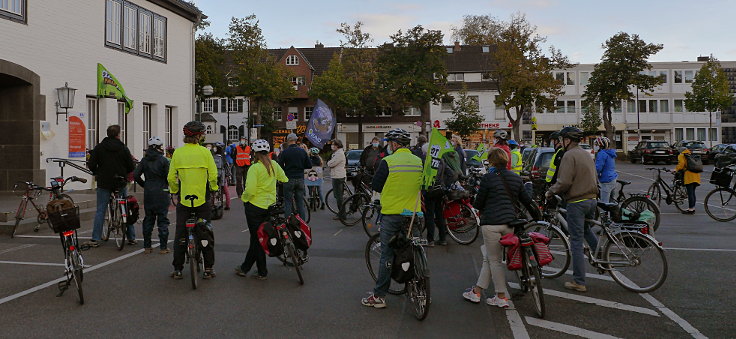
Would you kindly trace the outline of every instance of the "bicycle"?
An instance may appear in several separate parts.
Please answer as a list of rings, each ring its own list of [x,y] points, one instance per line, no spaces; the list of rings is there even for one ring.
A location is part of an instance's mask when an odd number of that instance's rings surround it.
[[[277,183],[279,188],[278,191],[280,192],[277,196],[277,200],[276,204],[283,207],[285,202],[285,198],[283,192],[283,187],[281,182]],[[302,196],[301,198],[305,207],[306,212],[306,216],[302,216],[305,222],[309,223],[311,220],[311,209],[310,209],[306,198]],[[295,194],[293,194],[292,203],[293,214],[298,214],[297,206],[296,201],[299,197]]]
[[[69,181],[81,181],[81,179],[73,175],[65,180],[60,177],[52,178],[51,183],[51,187],[47,188],[38,186],[31,182],[19,182],[15,183],[13,190],[16,194],[22,192],[21,201],[15,215],[15,223],[10,238],[14,238],[17,228],[25,216],[29,201],[37,213],[37,224],[34,228],[34,232],[38,232],[40,228],[41,224],[48,223],[48,216],[46,210],[34,202],[40,198],[43,191],[50,191],[50,200],[63,199],[71,200],[73,204],[73,199],[68,195],[63,193],[63,186]]]
[[[734,165],[724,167],[715,169],[711,176],[710,183],[714,184],[716,188],[709,192],[706,196],[704,202],[704,208],[707,214],[716,221],[725,222],[736,219],[736,190],[736,186],[730,187],[733,180],[734,172]]]
[[[362,219],[362,215],[365,208],[371,201],[373,191],[368,182],[366,182],[367,175],[362,168],[356,177],[354,183],[356,187],[356,193],[347,198],[343,203],[343,209],[344,213],[339,220],[346,226],[353,226]]]
[[[669,205],[674,203],[675,207],[682,212],[685,210],[684,203],[688,198],[683,185],[682,179],[678,178],[677,173],[665,168],[647,168],[647,170],[657,170],[657,177],[654,183],[648,189],[647,193],[658,206],[661,205],[662,197],[663,197],[662,190],[666,194],[665,198],[665,202]],[[676,175],[673,179],[672,186],[668,185],[662,178],[660,173],[664,171]]]
[[[655,232],[658,228],[661,220],[661,213],[659,208],[656,203],[652,200],[648,194],[632,193],[627,196],[624,192],[624,187],[632,183],[630,181],[616,180],[620,184],[620,188],[617,197],[615,201],[618,202],[622,209],[631,212],[627,217],[631,220],[639,219],[643,212],[649,211],[655,216],[651,226]]]
[[[556,278],[564,274],[569,267],[571,261],[569,240],[565,230],[560,227],[560,217],[564,226],[567,227],[565,220],[561,215],[565,210],[561,208],[559,203],[561,199],[549,199],[543,206],[542,213],[543,221],[531,222],[524,227],[524,232],[535,232],[545,235],[549,240],[548,247],[553,256],[553,261],[546,265],[544,270],[540,274],[545,278]]]
[[[204,220],[197,220],[195,211],[194,210],[194,200],[198,199],[198,195],[187,195],[184,199],[190,201],[190,205],[192,209],[190,216],[186,221],[185,225],[186,231],[186,240],[183,239],[180,241],[185,242],[186,250],[186,263],[188,263],[190,267],[191,284],[193,289],[197,289],[198,285],[198,275],[204,271],[204,262],[201,248],[194,230],[195,227],[200,227],[198,224]]]
[[[421,216],[414,219],[413,224],[411,221],[412,217],[406,216],[408,229],[407,234],[414,234],[408,239],[414,255],[414,271],[413,278],[403,284],[391,280],[388,292],[395,295],[406,294],[409,301],[413,306],[415,317],[420,321],[426,319],[431,303],[430,280],[430,274],[425,251],[423,247],[427,243],[417,234],[412,232],[413,227],[419,228],[424,224]],[[377,274],[376,269],[380,267],[381,247],[380,234],[374,234],[368,241],[365,248],[365,254],[366,264],[369,272],[374,281],[377,281]],[[387,263],[390,269],[391,262]]]
[[[308,195],[307,202],[308,200],[307,208],[315,212],[323,205],[323,202],[319,195],[319,191],[321,188],[322,179],[319,176],[318,172],[314,169],[309,169],[306,174],[307,178],[305,181],[305,184],[308,190]]]
[[[378,234],[381,217],[381,207],[380,200],[373,200],[364,206],[361,215],[361,219],[364,231],[368,236],[369,238],[377,234]]]
[[[542,266],[538,261],[540,257],[534,242],[527,229],[533,224],[547,223],[544,222],[534,221],[533,222],[514,225],[514,235],[518,237],[519,245],[518,249],[520,252],[518,256],[520,260],[520,269],[513,270],[519,282],[519,287],[522,296],[527,292],[531,291],[533,296],[536,312],[539,318],[543,318],[545,314],[545,310],[544,294],[542,286]],[[514,258],[508,258],[506,249],[503,253],[504,261],[514,260]]]
[[[307,262],[308,258],[306,251],[302,251],[301,249],[297,249],[293,241],[294,237],[293,231],[287,227],[287,219],[283,216],[283,209],[281,204],[277,203],[268,207],[269,221],[275,228],[279,235],[283,249],[277,258],[282,262],[284,266],[293,267],[297,274],[300,286],[304,284],[302,269],[303,264]]]
[[[122,188],[125,187],[125,179],[121,176],[115,176],[119,184],[112,190],[107,207],[108,208],[109,218],[106,225],[106,230],[102,236],[102,241],[108,241],[112,235],[118,249],[121,252],[124,247],[127,234],[127,197],[122,196],[121,193]]]
[[[456,191],[450,191],[444,198],[442,204],[442,211],[447,227],[447,231],[451,238],[459,244],[468,245],[472,243],[477,239],[479,232],[480,220],[477,210],[472,206],[470,196],[466,194],[462,195],[455,194]],[[471,193],[468,191],[460,191],[462,192]]]
[[[220,189],[216,191],[210,191],[212,203],[212,213],[211,220],[217,220],[223,218],[225,204],[224,201],[224,186],[220,186]]]
[[[325,204],[328,209],[334,214],[338,214],[339,210],[339,207],[333,193],[334,188],[331,188],[325,195]],[[347,200],[347,199],[355,193],[353,191],[346,182],[343,186],[343,202]]]

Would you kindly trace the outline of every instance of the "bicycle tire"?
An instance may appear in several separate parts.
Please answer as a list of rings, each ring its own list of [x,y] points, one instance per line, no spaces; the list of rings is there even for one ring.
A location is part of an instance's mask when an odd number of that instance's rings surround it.
[[[608,241],[604,250],[605,265],[609,268],[609,273],[615,282],[629,291],[640,293],[644,293],[653,291],[660,287],[666,279],[668,272],[667,260],[661,247],[650,237],[637,232],[629,231],[615,233],[613,236],[616,237],[616,241]],[[661,260],[661,272],[655,272],[656,276],[655,279],[648,279],[645,285],[640,284],[638,277],[650,274],[656,270],[652,267],[643,268],[640,274],[626,268],[640,266],[648,260],[641,260],[642,254],[635,254],[630,250],[638,250],[645,249],[652,254],[650,260]],[[612,256],[625,257],[632,255],[628,265],[620,264],[615,264],[612,260]],[[612,251],[626,252],[619,254]],[[625,251],[619,244],[627,248]]]
[[[631,196],[624,200],[620,205],[622,209],[629,209],[634,211],[639,214],[645,210],[643,209],[648,209],[655,215],[655,219],[652,226],[653,231],[657,231],[661,221],[661,212],[658,206],[650,199],[644,196]]]
[[[309,208],[305,208],[306,210],[306,214],[307,214],[305,219],[303,220],[307,223],[309,223],[311,220],[311,211]],[[306,198],[302,197],[304,206],[307,207],[307,202]]]
[[[688,200],[686,191],[685,190],[684,186],[678,185],[676,185],[673,190],[672,196],[672,201],[675,206],[680,212],[684,212],[686,209],[685,210],[684,205]]]
[[[707,214],[713,219],[720,222],[727,222],[736,219],[736,195],[736,191],[727,187],[719,187],[709,192],[704,201],[704,208]],[[712,196],[715,202],[712,206],[710,200]],[[727,198],[724,194],[725,191],[728,195]],[[729,208],[729,203],[734,205]],[[719,213],[719,210],[723,210],[723,213]]]
[[[479,218],[476,212],[465,204],[460,203],[460,217],[456,222],[454,217],[451,224],[448,221],[447,228],[448,233],[453,240],[459,244],[464,245],[472,244],[477,238],[479,233],[479,225],[480,223]]]
[[[187,243],[187,254],[189,262],[190,270],[190,277],[192,288],[196,290],[198,287],[198,274],[199,266],[197,262],[198,260],[196,252],[196,245],[193,239],[189,239]]]
[[[333,214],[337,214],[339,212],[336,200],[333,193],[333,189],[330,189],[325,196],[325,203],[327,207]],[[343,202],[353,194],[348,185],[344,185],[343,198]]]
[[[571,256],[569,238],[557,227],[551,224],[541,223],[531,223],[525,227],[524,232],[535,232],[540,233],[546,236],[550,239],[548,246],[550,251],[553,255],[553,261],[546,265],[540,274],[545,278],[551,279],[559,277],[565,274],[571,262]]]
[[[417,320],[422,321],[427,317],[431,303],[430,277],[422,276],[413,279],[413,280],[410,284],[414,290],[413,295],[409,298],[414,307],[415,316]]]
[[[661,189],[658,182],[654,182],[648,189],[647,191],[647,195],[649,195],[651,200],[656,203],[656,204],[659,208],[661,206],[662,196]]]
[[[78,300],[81,305],[85,304],[84,303],[84,297],[82,284],[83,280],[83,266],[81,262],[79,251],[75,250],[71,252],[70,257],[72,260],[72,265],[73,269],[72,273],[75,284],[78,294]]]
[[[22,200],[16,212],[15,220],[16,219],[13,229],[11,233],[11,238],[15,238],[16,231],[25,214],[26,208],[27,208],[28,200],[23,199],[25,200]]]
[[[371,276],[374,281],[377,281],[377,274],[376,270],[380,264],[381,245],[380,242],[380,234],[376,234],[369,239],[366,245],[365,252],[366,265]],[[388,291],[389,294],[398,295],[404,294],[406,291],[406,284],[400,284],[392,280],[391,280]],[[394,287],[391,285],[400,286],[400,288]]]
[[[298,276],[300,286],[304,284],[304,281],[303,276],[301,270],[301,265],[299,259],[297,258],[296,251],[295,247],[293,243],[289,242],[286,246],[287,248],[288,254],[291,258],[293,265],[294,269],[295,269]]]
[[[112,231],[112,224],[111,226],[112,218],[111,216],[112,212],[110,211],[109,204],[106,208],[103,226],[105,227],[101,236],[101,240],[106,241],[108,241],[110,235]]]
[[[343,202],[343,207],[344,215],[340,219],[341,223],[346,226],[353,226],[361,220],[363,207],[369,203],[370,197],[360,193],[358,193],[351,196]]]
[[[377,218],[380,213],[379,211],[380,207],[372,205],[368,206],[365,206],[361,215],[362,225],[363,223],[363,228],[365,232],[369,238],[379,233],[378,227]]]

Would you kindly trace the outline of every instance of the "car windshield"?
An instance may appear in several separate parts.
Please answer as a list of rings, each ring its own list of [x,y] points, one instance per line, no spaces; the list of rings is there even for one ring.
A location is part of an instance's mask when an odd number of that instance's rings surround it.
[[[591,149],[591,146],[587,144],[580,144],[580,147],[584,149],[589,150]]]
[[[697,142],[691,142],[693,143],[686,144],[686,147],[690,149],[701,149],[705,148],[703,143]]]
[[[537,160],[537,166],[535,167],[544,168],[548,168],[552,158],[554,154],[554,152],[547,152],[540,154]]]
[[[357,150],[359,151],[349,151],[346,156],[346,159],[349,160],[359,160],[362,152],[362,150]]]
[[[669,146],[670,145],[666,142],[650,142],[649,144],[648,142],[648,147],[653,148],[668,148]]]

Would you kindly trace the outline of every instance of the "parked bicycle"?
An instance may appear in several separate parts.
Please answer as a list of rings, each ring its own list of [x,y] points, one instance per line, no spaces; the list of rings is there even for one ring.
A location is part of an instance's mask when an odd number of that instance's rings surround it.
[[[116,176],[116,180],[118,180],[117,188],[113,189],[110,195],[108,205],[108,215],[109,217],[106,223],[106,229],[102,236],[102,240],[107,241],[112,237],[115,240],[116,246],[120,251],[124,248],[127,235],[127,219],[128,215],[127,206],[127,197],[123,196],[121,193],[122,188],[126,185],[124,176]]]
[[[334,188],[331,188],[325,195],[324,200],[325,198],[325,204],[328,209],[333,213],[338,215],[339,209],[336,200],[333,193]],[[351,196],[354,194],[353,189],[350,188],[350,185],[344,184],[343,187],[343,202],[347,200]]]
[[[682,177],[681,179],[677,173],[666,168],[647,168],[647,170],[657,170],[657,177],[654,183],[648,188],[647,195],[659,206],[661,206],[661,202],[663,198],[668,205],[673,204],[681,212],[685,210],[684,204],[687,200],[687,194],[684,187]],[[674,177],[671,186],[661,177],[661,172],[673,173]]]
[[[724,167],[716,168],[713,172],[710,179],[710,183],[714,184],[716,188],[709,192],[706,196],[704,202],[704,208],[707,214],[716,221],[727,222],[736,219],[736,185],[730,186],[733,181],[735,165],[732,165]]]
[[[656,203],[652,200],[648,194],[644,193],[632,193],[627,196],[624,192],[625,186],[631,184],[631,181],[617,180],[620,185],[620,188],[616,200],[622,209],[628,213],[624,217],[630,220],[637,220],[646,215],[647,211],[653,219],[650,224],[655,232],[658,228],[661,221],[661,213],[659,208]]]
[[[36,201],[41,199],[42,191],[49,191],[50,200],[65,199],[73,202],[73,199],[68,195],[63,193],[63,188],[66,183],[70,181],[86,182],[86,179],[79,178],[74,176],[65,179],[61,177],[56,177],[51,179],[51,186],[47,188],[36,185],[31,182],[18,182],[14,185],[13,192],[17,194],[22,192],[21,201],[15,215],[15,223],[11,235],[11,239],[15,236],[17,229],[21,222],[25,217],[29,202],[37,212],[36,218],[37,224],[34,228],[34,232],[38,232],[42,224],[48,223],[48,216],[45,208],[46,204],[36,203]]]
[[[345,226],[352,226],[361,221],[363,212],[366,206],[371,203],[373,191],[370,185],[369,176],[361,169],[354,180],[354,184],[356,187],[356,193],[352,195],[343,202],[343,206],[344,214],[340,220]]]
[[[536,221],[529,223],[514,225],[514,234],[519,240],[518,246],[519,255],[512,258],[507,258],[507,250],[504,248],[503,255],[504,261],[515,260],[516,258],[520,259],[520,269],[514,271],[519,283],[519,288],[523,296],[528,292],[532,292],[533,299],[536,312],[539,318],[543,318],[545,314],[545,310],[544,294],[542,286],[542,266],[538,261],[540,257],[535,242],[530,235],[530,229],[533,229],[532,225],[547,224],[544,222]]]
[[[450,190],[445,196],[442,206],[443,217],[446,223],[448,233],[452,239],[459,244],[466,245],[473,243],[478,238],[480,222],[478,211],[472,205],[470,191],[464,191]]]
[[[569,267],[571,259],[570,252],[570,245],[566,230],[567,224],[561,213],[567,212],[560,206],[560,199],[548,199],[543,206],[542,213],[543,221],[539,222],[531,222],[526,225],[524,230],[527,232],[535,232],[545,235],[549,240],[548,247],[553,256],[553,261],[546,265],[541,273],[544,278],[556,278],[564,274]]]

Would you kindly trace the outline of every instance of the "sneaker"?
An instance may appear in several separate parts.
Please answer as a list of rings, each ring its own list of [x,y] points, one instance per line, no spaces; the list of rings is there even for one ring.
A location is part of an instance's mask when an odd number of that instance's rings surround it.
[[[322,203],[320,209],[323,210],[325,209],[325,205],[326,204]]]
[[[151,254],[153,251],[153,249],[151,248],[145,248],[143,253],[146,254]]]
[[[254,279],[263,281],[266,280],[267,280],[267,276],[263,275],[256,274],[252,276]]]
[[[371,293],[371,295],[370,296],[366,298],[362,298],[361,301],[362,305],[370,307],[379,308],[384,308],[386,307],[386,303],[384,298],[382,297],[378,297]]]
[[[242,277],[246,277],[247,276],[245,272],[239,267],[236,267],[235,270],[235,274]]]
[[[223,209],[226,210],[230,210],[230,208],[231,207],[227,206]]]
[[[86,246],[91,248],[95,248],[99,247],[99,245],[98,241],[92,240],[90,240],[83,243],[82,246]]]
[[[479,303],[481,295],[478,292],[477,294],[473,292],[473,287],[466,289],[462,295],[467,300],[474,303]]]
[[[183,279],[182,272],[179,270],[175,270],[175,271],[171,273],[171,277],[176,280],[179,280]]]
[[[496,306],[502,308],[507,308],[509,307],[509,303],[507,298],[498,298],[500,297],[494,295],[492,298],[488,298],[486,299],[486,303],[491,306]]]
[[[211,279],[217,276],[214,270],[210,268],[211,269],[205,269],[204,273],[203,274],[203,279]]]
[[[579,292],[587,292],[587,288],[585,285],[581,285],[574,282],[565,282],[564,287],[567,289],[573,290]]]
[[[171,251],[167,248],[163,248],[165,249],[160,249],[159,254],[165,255],[163,254],[169,254],[170,252]]]
[[[137,241],[135,240],[128,240],[127,244],[130,245],[137,245]]]
[[[437,243],[441,246],[447,246],[447,241],[445,240],[441,240]]]

